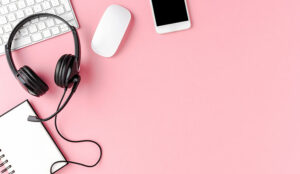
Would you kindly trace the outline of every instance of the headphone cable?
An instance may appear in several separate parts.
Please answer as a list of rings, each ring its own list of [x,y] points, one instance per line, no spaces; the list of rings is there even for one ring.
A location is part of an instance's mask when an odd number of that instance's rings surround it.
[[[100,153],[99,157],[95,164],[91,165],[89,165],[77,162],[65,160],[66,161],[57,161],[52,164],[50,169],[50,173],[53,174],[52,170],[55,164],[62,163],[73,164],[81,166],[90,168],[94,167],[99,164],[100,160],[101,162],[102,154],[102,147],[96,142],[92,140],[71,140],[62,135],[63,134],[59,131],[57,121],[57,116],[59,115],[55,115],[55,128],[60,137],[66,141],[72,143],[82,143],[86,142],[95,144],[99,149]],[[61,105],[67,91],[67,88],[65,88],[61,99],[58,105],[57,110],[59,109]]]

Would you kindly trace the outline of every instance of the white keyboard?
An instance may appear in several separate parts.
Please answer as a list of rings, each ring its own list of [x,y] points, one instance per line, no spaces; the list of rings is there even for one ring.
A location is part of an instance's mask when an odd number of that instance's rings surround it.
[[[10,34],[13,29],[21,20],[30,15],[38,13],[50,13],[55,14],[63,18],[71,24],[77,28],[79,27],[77,20],[69,0],[0,0],[0,55],[3,55],[5,52],[4,48]],[[13,50],[28,46],[62,34],[70,31],[66,24],[56,19],[44,17],[32,20],[25,25],[17,34],[14,40],[12,47]]]

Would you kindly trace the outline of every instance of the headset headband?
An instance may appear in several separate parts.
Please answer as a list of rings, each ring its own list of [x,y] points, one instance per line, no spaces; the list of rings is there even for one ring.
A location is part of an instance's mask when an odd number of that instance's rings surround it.
[[[59,20],[60,20],[66,24],[72,32],[74,40],[75,46],[75,55],[77,63],[77,69],[79,72],[80,66],[80,61],[81,57],[80,48],[80,43],[78,35],[75,27],[69,24],[67,21],[60,17],[52,14],[46,13],[41,13],[37,14],[34,14],[29,16],[18,23],[13,30],[10,35],[7,43],[5,46],[5,50],[8,63],[14,75],[17,76],[18,74],[17,70],[14,63],[13,58],[12,60],[11,48],[13,40],[17,32],[23,27],[25,23],[39,17],[53,17]]]

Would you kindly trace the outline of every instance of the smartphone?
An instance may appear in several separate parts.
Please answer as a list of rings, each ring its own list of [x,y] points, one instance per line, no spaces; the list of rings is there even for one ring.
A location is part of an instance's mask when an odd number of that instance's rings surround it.
[[[162,34],[176,31],[189,29],[191,26],[191,24],[187,6],[186,0],[150,0],[151,2],[153,13],[155,24],[155,26],[157,33]]]

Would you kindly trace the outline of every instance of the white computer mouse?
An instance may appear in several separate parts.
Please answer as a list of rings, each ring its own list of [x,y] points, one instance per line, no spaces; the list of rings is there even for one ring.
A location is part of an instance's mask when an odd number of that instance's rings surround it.
[[[131,14],[129,10],[119,5],[112,5],[107,8],[100,21],[93,37],[91,45],[94,52],[104,57],[112,57],[116,52],[125,34],[131,20]]]

